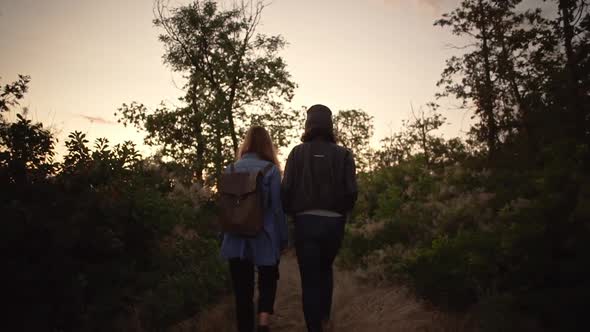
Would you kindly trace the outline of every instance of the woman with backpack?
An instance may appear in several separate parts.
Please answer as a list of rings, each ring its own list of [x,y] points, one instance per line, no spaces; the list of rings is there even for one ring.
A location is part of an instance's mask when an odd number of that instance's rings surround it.
[[[263,127],[255,126],[249,129],[237,154],[237,161],[229,166],[225,171],[218,186],[220,194],[220,217],[224,235],[221,250],[221,256],[228,260],[235,299],[238,332],[254,332],[254,307],[253,302],[255,278],[255,268],[258,272],[258,332],[269,331],[269,317],[273,312],[279,274],[278,266],[281,253],[287,246],[287,226],[280,198],[281,173],[276,151],[269,134]]]

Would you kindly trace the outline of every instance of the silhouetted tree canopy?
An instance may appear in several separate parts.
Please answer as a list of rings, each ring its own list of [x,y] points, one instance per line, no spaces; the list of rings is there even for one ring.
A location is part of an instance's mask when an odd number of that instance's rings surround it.
[[[157,0],[155,4],[155,14],[154,25],[163,31],[159,38],[165,47],[164,61],[174,71],[182,73],[187,82],[185,86],[186,95],[180,100],[185,106],[177,107],[161,106],[152,111],[140,103],[124,104],[119,110],[122,121],[147,131],[146,144],[160,146],[162,155],[171,157],[181,164],[192,169],[194,178],[201,180],[204,174],[219,176],[222,169],[234,156],[241,138],[248,126],[253,123],[266,125],[279,145],[286,146],[294,134],[287,133],[294,128],[295,114],[284,109],[282,102],[291,100],[295,86],[279,53],[287,43],[280,35],[270,36],[257,32],[264,8],[263,3],[254,0],[237,2],[231,9],[221,9],[217,1],[199,0],[170,9],[166,1]]]

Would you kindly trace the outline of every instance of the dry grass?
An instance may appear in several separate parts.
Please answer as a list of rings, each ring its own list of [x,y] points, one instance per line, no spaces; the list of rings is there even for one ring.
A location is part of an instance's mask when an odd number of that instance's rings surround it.
[[[335,283],[333,313],[335,332],[349,332],[370,331],[374,332],[397,331],[421,331],[425,332],[436,331],[472,331],[466,319],[453,318],[427,309],[424,305],[416,301],[405,289],[398,287],[375,287],[363,284],[349,272],[337,271],[335,275]],[[305,326],[301,307],[300,288],[300,279],[295,258],[292,253],[284,258],[281,264],[281,275],[275,308],[275,314],[272,318],[271,331],[294,332],[305,332]],[[235,332],[234,321],[234,310],[231,298],[226,298],[222,302],[202,314],[199,319],[195,318],[182,323],[171,330],[177,332],[201,331],[206,332]]]

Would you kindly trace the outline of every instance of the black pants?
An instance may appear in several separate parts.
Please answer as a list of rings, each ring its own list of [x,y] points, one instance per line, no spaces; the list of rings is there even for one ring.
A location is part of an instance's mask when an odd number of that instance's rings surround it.
[[[254,331],[254,323],[255,317],[253,300],[255,275],[253,262],[247,260],[243,260],[237,258],[229,260],[230,271],[235,297],[236,314],[239,332],[250,332]],[[258,312],[266,312],[272,314],[273,312],[277,287],[278,273],[278,265],[272,266],[258,266],[258,289],[259,293],[258,306]]]
[[[321,331],[321,321],[330,318],[333,289],[333,262],[340,248],[343,239],[345,222],[344,217],[340,218],[316,216],[312,215],[301,215],[296,217],[295,228],[295,244],[302,285],[303,310],[308,331],[312,332]]]

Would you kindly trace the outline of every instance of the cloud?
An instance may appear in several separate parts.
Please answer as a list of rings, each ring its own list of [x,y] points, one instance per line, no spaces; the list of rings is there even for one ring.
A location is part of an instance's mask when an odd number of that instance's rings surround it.
[[[448,0],[385,0],[383,1],[387,4],[396,5],[406,5],[409,3],[413,3],[418,4],[422,6],[427,7],[431,9],[436,11],[440,11],[445,4],[449,2]]]
[[[442,0],[418,0],[419,3],[426,5],[438,10],[439,9],[441,8]]]
[[[88,120],[93,123],[109,125],[111,124],[115,124],[115,122],[111,121],[101,117],[90,116],[81,114],[79,114],[77,115]]]

